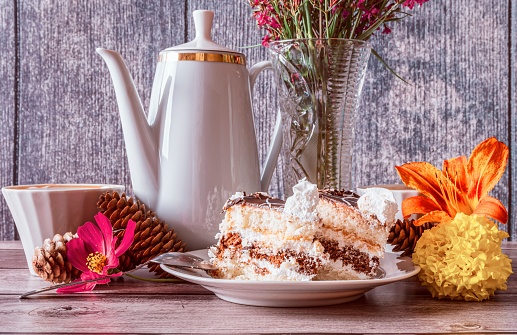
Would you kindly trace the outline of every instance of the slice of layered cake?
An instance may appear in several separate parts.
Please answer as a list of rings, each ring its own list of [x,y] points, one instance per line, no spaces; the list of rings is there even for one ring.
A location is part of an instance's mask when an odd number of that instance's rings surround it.
[[[212,274],[216,277],[228,279],[281,280],[304,281],[313,280],[362,279],[374,277],[379,266],[379,260],[383,257],[384,247],[397,210],[397,206],[390,191],[382,189],[371,189],[361,197],[351,192],[326,190],[318,191],[315,185],[306,181],[302,181],[294,187],[294,194],[285,201],[275,199],[263,193],[257,193],[247,196],[243,193],[237,193],[228,200],[224,207],[225,217],[220,226],[220,233],[216,236],[217,244],[209,250],[211,260],[219,269]]]
[[[294,196],[285,202],[281,200],[272,198],[265,193],[256,193],[248,196],[243,193],[237,193],[228,200],[224,207],[225,217],[220,226],[220,233],[216,236],[218,243],[210,251],[212,263],[221,269],[214,273],[215,277],[230,279],[273,280],[307,281],[315,277],[322,265],[326,264],[328,258],[325,254],[321,243],[315,238],[321,227],[321,223],[315,211],[318,201],[318,192],[314,184],[305,183],[297,185]]]

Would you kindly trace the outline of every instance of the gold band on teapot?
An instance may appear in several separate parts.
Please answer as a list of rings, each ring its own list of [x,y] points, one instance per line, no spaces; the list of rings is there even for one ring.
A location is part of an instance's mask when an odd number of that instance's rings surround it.
[[[219,53],[197,52],[167,52],[165,53],[161,53],[158,57],[158,62],[185,61],[217,62],[245,65],[246,65],[246,61],[244,56],[240,54],[223,54]]]

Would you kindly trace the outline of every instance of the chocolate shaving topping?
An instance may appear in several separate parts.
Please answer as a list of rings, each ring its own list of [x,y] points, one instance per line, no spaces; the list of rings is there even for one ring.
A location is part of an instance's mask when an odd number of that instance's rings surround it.
[[[284,208],[285,203],[286,202],[280,199],[274,198],[265,193],[259,192],[254,193],[250,195],[248,195],[244,192],[242,197],[235,198],[233,199],[229,199],[224,206],[222,211],[225,211],[231,207],[238,204],[255,206],[260,208],[262,207],[279,210]]]
[[[344,203],[348,205],[348,206],[357,207],[357,202],[359,198],[359,195],[351,191],[340,190],[330,189],[324,189],[319,191],[319,197],[336,203]]]

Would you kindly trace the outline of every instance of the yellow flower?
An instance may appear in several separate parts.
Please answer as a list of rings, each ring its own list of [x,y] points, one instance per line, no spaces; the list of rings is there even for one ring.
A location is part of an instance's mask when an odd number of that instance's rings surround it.
[[[501,250],[501,241],[509,235],[505,231],[500,231],[494,223],[482,215],[467,215],[463,213],[458,213],[453,220],[445,224],[439,224],[431,229],[426,230],[417,242],[412,258],[414,263],[422,267],[418,277],[422,285],[427,287],[434,297],[455,300],[480,301],[487,299],[494,294],[495,290],[507,290],[506,281],[512,272],[511,261]]]

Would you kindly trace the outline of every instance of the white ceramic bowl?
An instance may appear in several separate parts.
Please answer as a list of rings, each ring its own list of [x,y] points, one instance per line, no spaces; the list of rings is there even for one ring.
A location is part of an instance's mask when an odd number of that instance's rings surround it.
[[[63,234],[69,232],[76,233],[78,227],[88,221],[94,222],[94,215],[99,211],[96,204],[101,194],[114,190],[120,193],[125,191],[125,187],[121,185],[93,184],[40,184],[36,185],[27,185],[9,186],[1,189],[14,219],[23,247],[29,269],[32,275],[37,275],[32,268],[32,258],[36,247],[41,246],[46,238],[52,238],[56,233]]]

